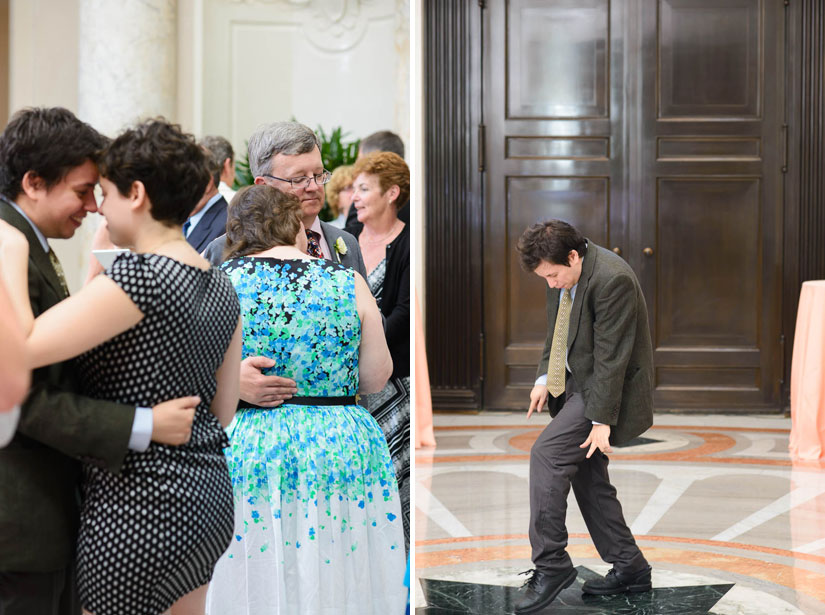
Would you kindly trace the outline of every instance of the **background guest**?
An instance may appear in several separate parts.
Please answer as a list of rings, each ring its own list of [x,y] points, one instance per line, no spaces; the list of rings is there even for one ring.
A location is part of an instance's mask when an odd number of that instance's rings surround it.
[[[296,615],[386,615],[402,612],[405,604],[403,534],[400,505],[392,461],[381,430],[369,413],[355,402],[355,394],[381,390],[393,370],[378,308],[362,275],[343,265],[307,256],[302,206],[296,197],[265,185],[254,185],[240,190],[230,206],[227,237],[228,261],[222,265],[238,291],[243,317],[244,356],[262,355],[272,358],[274,371],[295,381],[298,393],[274,410],[242,402],[230,431],[231,446],[228,455],[235,496],[235,538],[216,569],[208,608],[213,615],[244,615],[266,611]]]
[[[210,175],[210,180],[203,195],[182,227],[183,235],[196,251],[202,252],[211,241],[225,233],[227,202],[218,190],[224,160],[221,153],[216,152],[206,147],[205,140],[200,142],[206,154],[207,169]]]
[[[398,135],[390,131],[383,130],[373,133],[360,141],[358,153],[358,159],[371,153],[378,152],[391,152],[396,154],[403,159],[405,155],[405,150],[404,143]],[[352,234],[357,236],[363,224],[358,219],[354,208],[351,208],[348,214],[345,225],[345,230]],[[399,203],[399,217],[405,224],[409,224],[409,214],[410,208],[405,206],[407,202]]]
[[[359,159],[353,167],[354,181],[353,206],[363,227],[358,236],[368,273],[367,281],[385,319],[385,331],[394,366],[392,377],[383,390],[367,398],[365,404],[381,426],[390,448],[401,493],[405,524],[405,536],[409,537],[410,414],[409,344],[410,336],[410,235],[408,226],[398,218],[399,210],[409,201],[409,168],[399,155],[388,152],[376,152]]]
[[[232,145],[227,139],[221,136],[211,135],[202,138],[200,143],[207,149],[219,160],[221,165],[220,182],[218,186],[218,190],[228,204],[236,192],[232,187],[235,181],[234,152]]]
[[[335,218],[329,224],[338,228],[343,228],[345,224],[350,207],[352,203],[352,181],[354,178],[352,174],[352,165],[343,165],[336,168],[332,173],[330,180],[325,188],[326,198],[332,214]]]

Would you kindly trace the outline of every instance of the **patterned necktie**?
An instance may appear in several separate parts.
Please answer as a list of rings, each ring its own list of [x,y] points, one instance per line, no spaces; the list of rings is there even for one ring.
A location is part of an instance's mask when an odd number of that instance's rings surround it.
[[[188,218],[184,223],[182,227],[182,231],[184,238],[188,238],[188,231],[191,225],[191,222]]]
[[[568,289],[563,289],[561,297],[559,310],[557,314],[550,355],[548,363],[547,389],[553,397],[559,397],[565,390],[567,340],[569,325],[569,318],[572,304],[572,300]]]
[[[323,258],[323,254],[321,249],[319,240],[321,235],[316,232],[306,228],[307,242],[308,242],[307,249],[308,255],[319,258]]]
[[[51,263],[55,271],[60,282],[62,288],[66,296],[69,296],[69,292],[65,277],[64,272],[60,263],[54,251],[50,249],[48,254]]]

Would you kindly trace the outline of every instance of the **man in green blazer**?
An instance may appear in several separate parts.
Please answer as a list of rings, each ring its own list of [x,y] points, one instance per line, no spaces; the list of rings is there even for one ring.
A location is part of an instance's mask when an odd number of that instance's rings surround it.
[[[645,302],[638,280],[630,267],[620,257],[582,237],[577,230],[565,222],[554,220],[529,227],[518,242],[523,267],[546,281],[548,332],[527,417],[541,410],[547,402],[553,419],[530,450],[530,538],[534,568],[515,613],[533,613],[544,609],[564,589],[575,581],[576,571],[567,552],[566,503],[571,484],[591,537],[601,557],[614,567],[603,579],[585,583],[582,590],[590,595],[650,591],[652,571],[629,530],[607,471],[610,443],[621,444],[641,434],[652,425],[653,357]]]
[[[193,413],[175,400],[150,408],[138,408],[86,398],[77,394],[77,373],[71,361],[35,369],[29,394],[22,406],[17,432],[11,442],[0,450],[0,615],[79,615],[80,607],[75,589],[74,554],[79,515],[81,462],[96,464],[117,473],[128,449],[145,450],[151,439],[176,446],[189,440]],[[23,232],[29,241],[28,279],[30,300],[35,317],[68,296],[60,264],[50,250],[47,238],[70,238],[88,213],[98,211],[93,192],[99,176],[95,162],[107,139],[65,109],[27,109],[16,114],[0,136],[0,218]]]

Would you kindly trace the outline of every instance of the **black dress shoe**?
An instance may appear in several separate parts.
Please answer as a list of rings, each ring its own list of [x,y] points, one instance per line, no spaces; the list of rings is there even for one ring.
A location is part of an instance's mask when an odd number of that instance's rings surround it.
[[[523,596],[515,608],[515,613],[519,615],[534,613],[541,610],[552,602],[560,592],[571,585],[577,577],[577,571],[573,568],[553,574],[544,573],[538,570],[533,570],[531,576],[525,583],[523,587]]]
[[[617,573],[615,569],[611,569],[604,578],[589,581],[585,582],[582,588],[583,593],[595,595],[609,595],[623,593],[637,593],[650,591],[652,587],[651,578],[651,569],[649,566],[644,569],[635,573]]]

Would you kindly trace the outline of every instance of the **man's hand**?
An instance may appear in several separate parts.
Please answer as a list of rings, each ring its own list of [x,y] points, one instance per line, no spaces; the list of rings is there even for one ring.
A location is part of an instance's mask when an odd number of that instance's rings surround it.
[[[531,391],[530,396],[531,401],[526,418],[529,419],[534,411],[539,412],[545,407],[549,393],[545,385],[535,385]]]
[[[580,445],[580,449],[590,447],[588,452],[585,458],[590,458],[595,450],[599,448],[604,454],[612,452],[609,442],[610,430],[610,425],[605,424],[593,425],[593,426],[590,434],[584,443]]]
[[[178,446],[187,443],[190,438],[195,409],[202,399],[198,395],[170,400],[159,404],[152,408],[153,423],[152,430],[152,441],[157,443]]]
[[[275,365],[275,361],[265,357],[248,357],[241,362],[240,369],[240,398],[245,401],[263,407],[275,407],[280,405],[286,400],[291,398],[297,391],[296,383],[291,379],[272,375],[268,376],[262,374],[261,370]]]

